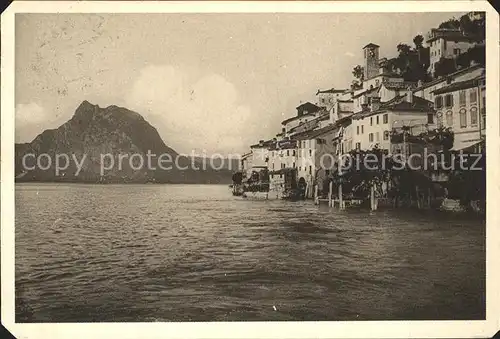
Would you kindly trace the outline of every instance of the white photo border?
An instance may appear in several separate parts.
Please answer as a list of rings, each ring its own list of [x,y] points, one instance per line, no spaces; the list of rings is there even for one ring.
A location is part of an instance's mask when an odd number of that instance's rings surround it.
[[[487,1],[473,1],[320,1],[316,2],[286,1],[233,2],[229,1],[179,1],[175,2],[165,1],[14,1],[1,15],[1,214],[1,317],[3,325],[18,338],[120,338],[124,339],[133,338],[454,338],[491,337],[499,328],[500,310],[500,214],[496,209],[500,196],[499,66],[499,15]],[[14,300],[15,282],[14,251],[14,170],[15,72],[14,68],[15,54],[15,13],[231,13],[253,13],[276,12],[288,13],[369,12],[453,12],[458,11],[486,11],[486,25],[487,113],[486,139],[488,145],[487,200],[486,253],[487,259],[486,304],[486,320],[474,321],[394,321],[248,322],[95,323],[15,323]]]

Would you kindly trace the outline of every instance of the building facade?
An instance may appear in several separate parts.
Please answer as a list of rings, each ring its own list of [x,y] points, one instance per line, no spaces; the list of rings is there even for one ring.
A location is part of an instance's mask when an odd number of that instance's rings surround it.
[[[479,42],[477,38],[465,35],[460,29],[446,29],[443,28],[439,29],[432,29],[427,35],[427,39],[426,41],[430,48],[430,63],[428,71],[434,75],[436,63],[442,58],[451,59],[455,59],[461,54],[465,52],[470,48],[475,46],[475,44]]]
[[[484,139],[486,103],[485,76],[483,75],[472,79],[456,82],[441,88],[434,91],[435,99],[435,106],[437,113],[437,125],[444,127],[448,127],[452,129],[454,133],[454,142],[453,149],[456,150],[468,149],[477,144]]]

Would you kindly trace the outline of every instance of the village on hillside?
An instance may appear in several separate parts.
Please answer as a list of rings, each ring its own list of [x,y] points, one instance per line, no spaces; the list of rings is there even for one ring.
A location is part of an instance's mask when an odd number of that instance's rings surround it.
[[[316,203],[327,201],[331,206],[338,204],[340,208],[355,201],[370,200],[372,209],[377,209],[377,201],[390,200],[390,205],[395,206],[406,203],[420,207],[442,206],[481,209],[485,199],[485,168],[480,171],[454,170],[449,166],[455,154],[468,154],[485,154],[486,101],[485,76],[485,36],[484,29],[485,15],[481,12],[471,12],[458,19],[451,19],[430,30],[426,36],[417,35],[413,40],[414,46],[401,43],[397,46],[398,56],[391,58],[381,56],[391,51],[381,51],[375,40],[359,47],[365,62],[353,68],[354,81],[343,88],[319,89],[316,94],[316,101],[302,103],[296,107],[296,113],[283,121],[276,135],[249,146],[250,151],[242,156],[240,177],[233,178],[233,194],[237,195],[260,191],[277,192],[277,197],[292,197],[290,190],[298,190],[302,198],[314,198]],[[339,171],[339,162],[343,155],[403,155],[407,166],[428,161],[411,159],[413,154],[446,155],[446,161],[436,160],[437,167],[415,170],[406,167],[397,173],[389,168],[375,170]]]

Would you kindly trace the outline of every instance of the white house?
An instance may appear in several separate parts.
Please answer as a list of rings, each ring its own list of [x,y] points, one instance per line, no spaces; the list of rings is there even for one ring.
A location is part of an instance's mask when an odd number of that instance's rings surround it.
[[[486,126],[485,113],[485,91],[485,76],[482,75],[475,78],[457,82],[451,84],[440,88],[434,91],[437,121],[438,125],[451,128],[454,133],[454,141],[453,150],[469,149],[483,140]]]
[[[459,70],[445,77],[440,78],[426,83],[420,83],[414,90],[415,95],[424,99],[434,102],[434,92],[438,89],[446,86],[454,82],[463,81],[475,78],[481,75],[484,71],[484,67],[473,63],[470,67]]]
[[[322,110],[322,108],[309,102],[306,102],[296,107],[297,111],[296,115],[283,121],[282,122],[282,130],[283,136],[289,136],[291,130],[301,124],[317,118]]]
[[[459,29],[454,29],[434,28],[427,35],[427,39],[426,41],[430,48],[430,61],[429,72],[434,75],[436,63],[442,58],[446,58],[449,59],[454,58],[463,53],[480,41],[475,37],[466,35]]]
[[[338,89],[330,88],[332,89],[324,90],[318,90],[316,94],[317,98],[317,102],[316,105],[323,107],[328,111],[332,108],[336,101],[338,99],[343,96],[344,92],[345,94],[346,89]]]
[[[431,128],[434,124],[434,117],[435,113],[432,107],[433,103],[424,99],[414,96],[411,90],[407,90],[405,94],[397,97],[385,103],[380,103],[378,98],[374,98],[370,106],[365,106],[361,112],[355,113],[352,117],[352,123],[349,129],[350,135],[344,139],[349,142],[344,148],[345,153],[354,148],[364,150],[371,149],[376,145],[383,149],[391,151],[390,133],[393,128],[400,128],[403,126],[409,126],[423,131],[424,128]]]

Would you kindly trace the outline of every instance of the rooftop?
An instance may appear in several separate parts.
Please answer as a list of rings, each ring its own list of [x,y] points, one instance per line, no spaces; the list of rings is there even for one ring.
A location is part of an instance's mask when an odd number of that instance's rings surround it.
[[[479,81],[485,78],[483,77],[485,76],[480,76],[473,79],[466,80],[464,81],[456,82],[444,87],[437,89],[433,92],[435,95],[447,93],[469,88],[476,87],[479,85]]]
[[[445,81],[448,77],[452,78],[463,74],[477,69],[482,67],[484,67],[478,64],[477,64],[464,69],[459,70],[444,77],[436,79],[432,81],[425,83],[418,87],[413,90],[415,92]]]
[[[471,42],[480,40],[478,37],[471,35],[464,34],[460,29],[454,29],[434,28],[427,34],[427,38],[426,42],[430,42],[441,38],[446,40],[463,41],[471,41]]]
[[[313,130],[306,131],[295,135],[293,137],[294,140],[309,140],[314,139],[329,132],[333,131],[339,128],[339,126],[335,124],[331,124],[322,128]]]
[[[338,89],[330,88],[332,89],[324,90],[319,90],[319,88],[317,92],[316,95],[324,93],[343,93],[347,90],[343,89]]]
[[[413,103],[408,102],[406,94],[396,97],[384,103],[381,103],[379,109],[372,111],[368,109],[357,113],[353,114],[352,119],[361,119],[373,115],[381,113],[388,111],[408,111],[425,112],[429,112],[433,111],[433,104],[432,102],[417,96],[413,96]]]
[[[378,87],[374,87],[363,91],[356,94],[351,97],[355,98],[360,97],[360,96],[374,92],[379,90],[380,86],[376,86]]]
[[[363,47],[363,49],[375,47],[374,48],[380,47],[380,46],[373,43],[371,43],[367,44],[367,45]]]

